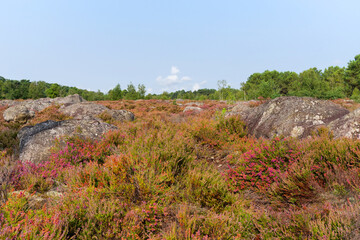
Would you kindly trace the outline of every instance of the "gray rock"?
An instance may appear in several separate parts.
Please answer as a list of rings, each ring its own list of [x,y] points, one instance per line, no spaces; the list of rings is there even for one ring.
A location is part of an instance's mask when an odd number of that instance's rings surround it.
[[[53,103],[53,99],[47,98],[42,98],[40,99],[25,101],[22,105],[29,109],[30,111],[39,112],[45,109],[46,108],[50,107]]]
[[[205,104],[201,102],[191,102],[184,104],[187,106],[197,106],[199,107]]]
[[[328,128],[333,132],[335,138],[344,137],[355,139],[360,139],[360,108],[344,116],[333,121],[328,124]]]
[[[9,193],[9,195],[20,197],[21,196],[26,198],[27,199],[28,207],[33,210],[37,209],[41,209],[49,200],[60,200],[58,199],[64,196],[64,194],[63,193],[55,191],[50,191],[43,193],[45,194],[36,193],[30,194],[29,192],[22,190],[18,191],[14,191]]]
[[[15,105],[5,110],[3,114],[3,117],[5,121],[11,121],[22,122],[35,116],[35,113],[23,105]]]
[[[25,102],[24,105],[31,110],[37,112],[41,111],[48,107],[52,105],[69,105],[78,103],[86,101],[79,95],[77,94],[73,94],[75,95],[71,95],[64,97],[60,97],[52,99],[53,98],[42,98],[34,100],[30,100]]]
[[[109,110],[108,108],[102,105],[90,102],[81,102],[83,103],[78,103],[70,105],[63,105],[63,106],[59,108],[59,111],[74,118],[75,119],[81,119],[85,117],[86,116],[96,117],[102,113],[107,110]]]
[[[73,94],[75,95],[71,95],[64,97],[57,98],[53,99],[53,102],[59,105],[68,105],[82,102],[86,102],[86,100],[82,98],[79,94]]]
[[[16,191],[10,192],[10,195],[17,196],[17,197],[21,196],[26,198],[27,200],[28,205],[29,209],[33,209],[33,210],[42,208],[46,202],[46,199],[42,197],[41,197],[39,193],[31,194],[29,192],[22,190],[18,191]]]
[[[250,101],[241,101],[243,102],[238,102],[230,111],[226,112],[225,117],[227,117],[235,115],[239,115],[243,112],[251,108],[250,105]]]
[[[129,111],[125,110],[107,110],[107,111],[114,120],[119,121],[134,121],[135,117],[133,113]]]
[[[64,104],[69,105],[86,101],[82,97],[77,94],[72,95],[62,98],[57,98],[53,99],[49,98],[43,98],[34,100],[30,100],[15,102],[8,102],[10,107],[4,112],[3,116],[6,121],[19,121],[20,118],[22,121],[34,117],[36,112],[39,112],[53,105],[60,105]]]
[[[1,100],[0,102],[0,106],[6,106],[10,107],[13,106],[18,105],[22,102],[21,101],[9,100]]]
[[[31,196],[32,195],[28,192],[24,190],[20,190],[18,191],[14,191],[10,192],[10,195],[21,196],[23,196],[27,198]]]
[[[51,190],[51,191],[46,192],[45,195],[52,198],[60,198],[64,195],[63,193]]]
[[[56,122],[54,121],[47,121],[36,125],[32,127],[26,127],[20,130],[18,137],[20,141],[20,159],[22,162],[29,161],[35,163],[43,162],[48,160],[50,155],[50,150],[53,145],[55,139],[65,136],[79,136],[84,138],[99,139],[107,132],[118,128],[114,126],[95,119],[87,118],[89,119],[76,120],[74,119]]]
[[[194,112],[198,113],[203,111],[203,109],[199,107],[189,106],[187,106],[183,111],[184,113],[187,112],[191,111]]]
[[[342,107],[330,101],[319,100],[307,97],[279,97],[257,107],[246,110],[239,114],[247,124],[249,133],[257,137],[264,137],[269,138],[280,135],[296,137],[301,138],[309,136],[312,130],[321,125],[326,125],[332,121],[341,117],[349,113],[349,111]]]
[[[125,110],[111,110],[108,108],[102,105],[90,102],[82,102],[84,103],[80,103],[69,105],[70,106],[64,105],[60,107],[59,111],[74,118],[75,119],[82,119],[85,117],[89,117],[98,118],[100,114],[106,114],[114,120],[123,121],[133,121],[135,117],[133,113],[129,111]]]

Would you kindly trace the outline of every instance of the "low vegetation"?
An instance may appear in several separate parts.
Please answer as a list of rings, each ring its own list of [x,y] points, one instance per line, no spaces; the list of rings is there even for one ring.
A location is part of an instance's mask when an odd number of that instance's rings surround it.
[[[246,127],[237,116],[224,118],[228,105],[215,101],[205,101],[201,107],[207,110],[200,112],[182,112],[184,107],[170,101],[149,100],[129,101],[106,101],[98,102],[112,109],[131,109],[137,118],[134,122],[122,123],[107,119],[118,126],[118,130],[110,132],[99,141],[77,138],[66,138],[66,144],[55,143],[50,160],[37,165],[17,162],[15,133],[19,127],[9,125],[0,119],[1,130],[0,195],[2,201],[0,211],[0,239],[211,239],[360,239],[359,227],[360,145],[359,140],[335,139],[325,129],[321,129],[310,138],[302,140],[279,137],[268,140],[247,136]],[[67,116],[55,117],[57,108],[50,108],[45,110],[33,120],[33,124],[46,119],[62,120]]]

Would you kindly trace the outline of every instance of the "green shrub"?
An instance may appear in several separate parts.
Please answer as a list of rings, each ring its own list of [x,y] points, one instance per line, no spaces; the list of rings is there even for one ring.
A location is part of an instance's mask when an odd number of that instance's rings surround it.
[[[228,134],[234,134],[241,138],[247,135],[247,129],[246,125],[241,119],[239,116],[232,116],[228,118],[220,118],[219,122],[216,126],[217,130],[221,131],[225,131]]]
[[[0,132],[0,151],[5,150],[7,150],[7,154],[11,155],[11,154],[15,152],[18,147],[19,143],[19,142],[17,138],[18,130],[16,129],[10,128],[6,128]]]
[[[183,184],[184,184],[184,197],[194,204],[198,205],[203,208],[209,208],[217,212],[223,211],[225,207],[231,205],[235,201],[233,195],[228,189],[227,184],[223,177],[219,173],[215,167],[209,166],[205,163],[201,163],[188,172],[188,173]]]
[[[358,102],[359,100],[360,102],[360,90],[356,87],[355,87],[352,93],[351,98],[352,99]]]

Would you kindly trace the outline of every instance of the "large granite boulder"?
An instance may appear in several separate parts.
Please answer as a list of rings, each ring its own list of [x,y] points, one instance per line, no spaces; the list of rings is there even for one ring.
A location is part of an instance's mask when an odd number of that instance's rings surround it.
[[[0,102],[0,106],[5,106],[9,107],[17,105],[21,103],[21,101],[10,100],[4,99],[6,100],[1,100]]]
[[[53,99],[49,98],[42,98],[40,99],[24,101],[21,105],[27,108],[31,111],[35,112],[39,112],[45,109],[46,108],[50,107],[53,103]]]
[[[29,110],[26,106],[22,105],[16,105],[6,109],[3,114],[3,117],[5,121],[11,121],[22,122],[27,120],[35,116],[35,115],[34,111]]]
[[[312,130],[314,130],[317,126],[326,125],[336,119],[340,118],[349,113],[348,110],[330,101],[319,100],[307,97],[279,97],[257,107],[246,110],[240,113],[243,120],[247,123],[249,133],[257,137],[264,137],[269,138],[280,135],[301,138],[309,136]]]
[[[186,106],[195,106],[199,107],[204,105],[204,103],[200,102],[188,102],[190,103],[185,103]]]
[[[231,110],[226,112],[225,117],[226,117],[237,115],[241,115],[242,113],[243,112],[251,108],[251,103],[254,101],[240,101],[242,102],[238,102]]]
[[[131,112],[126,110],[106,110],[105,114],[106,113],[108,113],[111,117],[113,120],[120,121],[133,121],[135,119],[135,115]]]
[[[66,97],[53,99],[49,98],[44,98],[33,100],[28,100],[20,102],[9,102],[10,107],[4,111],[3,116],[6,121],[19,121],[20,118],[22,121],[34,117],[36,112],[39,112],[52,105],[61,105],[65,104],[68,105],[86,101],[79,95],[75,94]]]
[[[113,120],[122,121],[133,121],[135,117],[133,113],[129,111],[125,110],[113,110],[106,107],[102,105],[90,102],[84,102],[82,103],[78,103],[70,105],[64,105],[60,107],[59,111],[74,118],[75,119],[82,119],[88,117],[92,117],[97,118],[101,116],[112,118]]]
[[[81,119],[87,116],[95,117],[107,110],[109,110],[108,108],[102,105],[91,102],[84,102],[82,103],[78,103],[70,105],[63,105],[63,106],[59,108],[59,111],[74,118],[75,119]]]
[[[52,99],[53,98],[42,98],[34,100],[29,100],[24,102],[23,105],[30,109],[31,111],[38,112],[43,110],[48,107],[52,105],[69,105],[78,103],[86,101],[78,94],[73,94],[75,95],[71,95],[64,97],[60,97]]]
[[[68,105],[82,102],[86,102],[86,100],[82,98],[79,94],[73,94],[75,95],[71,95],[64,97],[60,97],[53,99],[53,103],[60,105]]]
[[[48,160],[50,155],[50,150],[54,143],[55,139],[65,136],[79,136],[84,138],[99,139],[108,131],[118,129],[115,126],[108,124],[97,119],[87,118],[88,119],[76,120],[74,119],[56,122],[51,120],[43,122],[31,127],[25,127],[21,129],[18,135],[20,142],[20,161],[29,161],[35,163],[43,162]]]
[[[355,139],[360,139],[360,108],[354,111],[335,120],[328,124],[328,125],[329,130],[331,130],[335,138],[344,137]]]
[[[187,112],[199,113],[203,111],[203,109],[199,107],[191,106],[187,106],[183,111],[184,113]]]

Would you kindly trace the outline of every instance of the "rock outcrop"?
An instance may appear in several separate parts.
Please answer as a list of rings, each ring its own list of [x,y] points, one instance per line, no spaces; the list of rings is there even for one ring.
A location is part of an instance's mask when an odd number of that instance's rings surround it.
[[[8,102],[11,106],[5,110],[3,116],[6,121],[22,121],[34,117],[36,112],[39,112],[52,105],[61,105],[66,104],[68,105],[86,101],[79,95],[75,94],[62,98],[57,98],[53,99],[49,98],[43,98],[34,100],[30,100],[15,102]]]
[[[325,126],[336,119],[340,118],[349,113],[348,110],[330,101],[319,100],[307,97],[279,97],[255,108],[252,108],[241,112],[240,114],[242,118],[247,124],[249,133],[257,137],[264,137],[269,138],[280,135],[301,138],[309,136],[312,130],[321,125]]]
[[[70,105],[64,105],[58,109],[60,110],[59,111],[74,118],[75,119],[81,119],[88,116],[95,117],[107,110],[109,110],[108,108],[102,105],[91,102],[85,102],[83,103],[77,103]]]
[[[21,103],[21,101],[10,100],[4,99],[6,100],[1,100],[0,102],[0,106],[5,106],[9,107],[17,105]]]
[[[120,121],[132,121],[136,118],[132,112],[125,110],[113,110],[106,107],[102,105],[90,102],[85,102],[83,103],[78,103],[70,105],[64,105],[60,107],[59,111],[74,118],[75,119],[82,119],[88,117],[98,118],[99,116],[103,114],[104,116],[112,118],[113,120]]]
[[[334,135],[335,138],[344,137],[355,139],[360,139],[360,109],[356,109],[356,110],[342,117],[335,120],[328,124],[329,131],[330,129]]]
[[[131,112],[126,110],[108,110],[106,111],[112,118],[113,119],[117,121],[133,121],[135,119],[135,115]]]
[[[50,150],[54,143],[54,140],[63,136],[78,136],[86,138],[97,139],[101,138],[107,131],[118,129],[115,126],[108,124],[97,119],[87,118],[88,119],[76,120],[74,119],[56,122],[54,121],[48,121],[40,123],[32,127],[26,127],[20,130],[18,137],[20,141],[20,161],[29,161],[35,163],[43,162],[48,160],[50,155]]]
[[[25,101],[20,105],[23,106],[29,109],[30,111],[37,112],[41,111],[48,107],[50,107],[53,103],[53,99],[49,98],[40,98],[42,99],[37,99],[33,100]]]
[[[10,196],[25,197],[27,200],[27,207],[30,209],[35,210],[43,208],[45,204],[51,200],[55,200],[56,201],[65,195],[61,192],[59,192],[52,190],[42,194],[37,192],[31,194],[28,192],[24,190],[19,190],[21,191],[14,191],[10,192]]]
[[[18,135],[20,142],[20,161],[28,161],[36,163],[47,161],[50,155],[50,150],[53,145],[55,139],[65,136],[79,136],[84,138],[99,139],[105,132],[118,128],[101,120],[99,115],[104,114],[104,117],[122,121],[130,121],[134,120],[134,114],[125,110],[112,110],[104,106],[90,102],[86,102],[80,95],[76,94],[63,98],[56,98],[54,99],[46,98],[34,100],[20,101],[16,104],[13,102],[8,102],[14,105],[5,110],[3,114],[5,121],[12,121],[23,122],[35,116],[36,112],[40,111],[52,105],[61,105],[59,110],[63,113],[75,118],[70,120],[55,122],[57,121],[46,121],[30,127],[30,126],[22,128]]]
[[[198,113],[203,111],[203,109],[199,107],[189,106],[188,106],[183,110],[184,114],[186,112],[193,112]]]
[[[39,112],[52,105],[61,105],[59,111],[76,119],[81,119],[89,117],[97,117],[101,114],[106,112],[113,120],[122,121],[133,121],[135,117],[133,113],[125,110],[111,110],[105,106],[84,100],[79,94],[75,94],[65,97],[61,97],[52,99],[50,98],[44,98],[33,100],[20,101],[4,100],[3,101],[4,106],[8,105],[11,106],[4,111],[3,116],[6,121],[20,121],[22,122],[35,116],[36,112]]]
[[[188,102],[190,103],[185,103],[186,106],[195,106],[199,107],[204,105],[204,103],[200,102]]]
[[[241,115],[242,113],[243,112],[251,108],[250,105],[253,102],[251,101],[240,101],[242,102],[238,102],[230,111],[226,112],[225,117],[227,117],[237,115]]]
[[[75,95],[71,95],[64,97],[62,97],[54,98],[52,102],[59,105],[68,104],[73,104],[82,102],[86,102],[86,100],[82,98],[79,94],[73,94]]]
[[[35,112],[29,109],[26,106],[22,105],[16,105],[6,109],[3,114],[3,117],[5,121],[13,121],[22,122],[27,120],[35,116]]]

